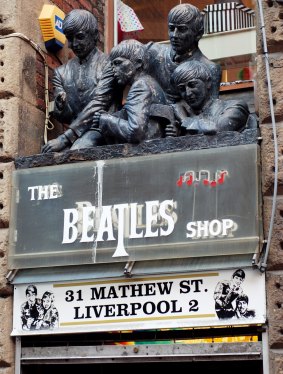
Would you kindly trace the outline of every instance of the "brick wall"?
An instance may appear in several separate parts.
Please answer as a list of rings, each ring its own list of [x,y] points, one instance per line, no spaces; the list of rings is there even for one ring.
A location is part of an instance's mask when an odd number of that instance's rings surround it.
[[[267,312],[270,355],[270,374],[283,373],[283,357],[282,353],[283,343],[283,187],[283,85],[283,36],[282,32],[283,20],[283,4],[273,0],[262,0],[265,28],[267,43],[274,110],[277,131],[278,151],[278,164],[279,168],[278,183],[278,195],[276,203],[276,210],[271,243],[267,266]],[[261,144],[262,164],[262,187],[264,203],[264,213],[263,213],[265,236],[267,239],[271,215],[274,186],[274,147],[271,114],[270,110],[266,77],[265,58],[261,44],[260,30],[258,28],[257,86],[257,92],[261,134],[263,139]]]
[[[14,341],[10,336],[12,329],[12,317],[13,289],[6,279],[8,271],[7,263],[8,241],[9,236],[11,177],[14,166],[13,159],[18,156],[25,156],[39,153],[43,142],[45,112],[44,89],[44,66],[42,56],[28,43],[19,37],[11,36],[11,33],[20,33],[39,45],[44,51],[49,71],[49,78],[50,98],[52,98],[52,88],[51,81],[53,69],[61,63],[65,63],[71,54],[66,45],[56,56],[46,52],[41,35],[38,18],[45,0],[1,0],[0,17],[0,36],[5,37],[0,39],[0,374],[14,374],[14,360],[15,350]],[[56,5],[66,13],[73,9],[78,8],[86,9],[97,15],[100,35],[98,47],[103,49],[104,43],[104,0],[57,0],[52,3]],[[58,123],[53,136],[62,130]]]
[[[39,153],[43,140],[45,103],[44,102],[44,70],[41,56],[24,41],[18,38],[0,39],[0,270],[0,373],[10,374],[14,373],[14,341],[10,337],[12,326],[12,287],[6,282],[11,176],[14,166],[13,161],[15,157]],[[267,279],[267,298],[271,373],[283,373],[283,357],[281,353],[283,346],[283,212],[283,176],[282,172],[283,146],[283,44],[282,22],[283,18],[283,5],[274,0],[262,0],[266,27],[267,41],[270,58],[269,62],[273,91],[273,98],[279,146],[278,152],[279,160],[279,183],[276,214],[272,241],[268,260]],[[274,157],[272,127],[268,99],[266,82],[264,57],[259,36],[258,51],[257,95],[262,139],[261,149],[262,155],[262,180],[264,203],[264,217],[265,236],[267,237],[271,213],[273,185],[274,181]],[[1,0],[0,19],[0,37],[16,32],[22,33],[44,48],[38,21],[37,20],[45,0],[32,1],[28,0]],[[104,42],[104,0],[57,0],[52,2],[66,13],[75,8],[89,9],[97,16],[100,34],[98,46],[103,50]],[[65,47],[57,56],[45,53],[51,80],[53,68],[64,62],[70,57],[69,48]]]

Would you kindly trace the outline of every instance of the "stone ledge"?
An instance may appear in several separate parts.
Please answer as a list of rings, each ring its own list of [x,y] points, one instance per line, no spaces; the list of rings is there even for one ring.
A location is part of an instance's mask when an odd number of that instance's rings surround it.
[[[93,148],[70,151],[59,153],[37,154],[32,156],[24,157],[19,157],[15,159],[15,165],[16,169],[21,169],[79,162],[131,157],[138,156],[142,156],[154,154],[168,153],[192,150],[215,148],[248,144],[254,144],[258,143],[259,129],[249,129],[242,132],[224,132],[217,135],[210,136],[200,135],[184,136],[175,138],[171,137],[160,139],[150,140],[138,145],[128,144],[121,144],[105,146],[101,146]]]

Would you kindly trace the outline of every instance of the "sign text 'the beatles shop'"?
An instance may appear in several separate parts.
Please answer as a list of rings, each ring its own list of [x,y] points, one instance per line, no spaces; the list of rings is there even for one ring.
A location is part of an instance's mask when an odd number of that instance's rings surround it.
[[[254,253],[256,253],[260,235],[258,187],[258,146],[253,144],[240,146],[137,157],[20,170],[14,171],[13,186],[12,213],[13,220],[10,241],[10,266],[14,268],[144,260]]]

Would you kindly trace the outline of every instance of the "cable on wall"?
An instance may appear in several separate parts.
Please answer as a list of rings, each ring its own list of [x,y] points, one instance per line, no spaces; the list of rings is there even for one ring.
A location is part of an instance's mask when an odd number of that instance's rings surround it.
[[[54,128],[54,124],[50,121],[49,110],[49,99],[48,78],[48,67],[44,53],[40,46],[34,42],[22,33],[12,33],[4,36],[0,36],[0,39],[10,38],[13,37],[17,37],[27,42],[28,43],[39,53],[43,60],[44,65],[45,77],[44,81],[45,83],[45,116],[44,137],[44,144],[46,144],[48,139],[47,134],[48,130],[53,130]]]
[[[269,102],[271,114],[272,125],[274,145],[274,185],[272,205],[272,209],[267,240],[263,257],[258,265],[260,271],[264,272],[267,266],[267,260],[270,248],[275,217],[276,207],[277,194],[278,184],[278,150],[277,133],[275,120],[273,100],[272,93],[270,73],[269,62],[265,29],[265,26],[263,14],[262,0],[257,0],[260,18],[260,28],[262,36],[263,51],[263,55],[265,60],[266,73],[268,90]]]

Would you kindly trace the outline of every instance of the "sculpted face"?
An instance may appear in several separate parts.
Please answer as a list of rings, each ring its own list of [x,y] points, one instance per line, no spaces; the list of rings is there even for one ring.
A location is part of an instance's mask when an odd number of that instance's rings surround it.
[[[209,87],[208,87],[207,83],[201,80],[202,79],[193,78],[185,82],[178,84],[178,88],[182,97],[190,106],[192,108],[196,110],[202,108],[205,102],[209,95],[208,92]]]
[[[197,44],[197,40],[196,37],[189,24],[180,24],[172,22],[171,21],[168,25],[168,32],[171,45],[173,50],[179,55],[185,54],[195,48]]]
[[[78,58],[82,59],[86,58],[91,51],[95,48],[96,44],[96,39],[91,31],[81,30],[79,31],[71,33],[66,34],[66,37],[68,41],[68,45],[69,47],[75,54]]]
[[[132,82],[137,70],[135,64],[131,61],[130,60],[123,57],[117,57],[112,61],[112,65],[114,73],[115,78],[116,78],[119,85],[126,85]]]

